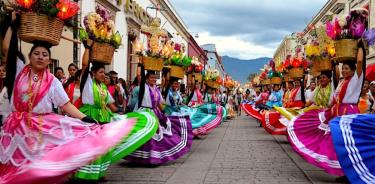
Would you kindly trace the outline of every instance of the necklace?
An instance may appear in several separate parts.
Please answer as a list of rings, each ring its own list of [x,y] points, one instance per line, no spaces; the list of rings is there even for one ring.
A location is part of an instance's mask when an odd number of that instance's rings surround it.
[[[38,82],[39,80],[39,75],[37,74],[33,74],[33,77],[32,78],[34,82]]]

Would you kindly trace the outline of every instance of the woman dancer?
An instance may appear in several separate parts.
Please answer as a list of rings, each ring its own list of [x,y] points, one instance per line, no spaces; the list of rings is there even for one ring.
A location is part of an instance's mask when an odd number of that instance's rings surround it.
[[[119,121],[103,126],[98,125],[94,120],[82,113],[70,103],[61,83],[51,74],[47,68],[50,62],[51,54],[49,43],[38,42],[33,45],[28,56],[30,64],[26,65],[17,57],[18,53],[17,27],[19,20],[13,12],[12,17],[12,26],[8,28],[3,44],[7,50],[7,68],[9,72],[7,76],[8,86],[11,101],[12,111],[5,121],[0,133],[0,162],[0,183],[61,183],[75,170],[102,155],[126,138],[134,125],[133,121]],[[52,104],[57,105],[73,118],[52,114]]]
[[[328,123],[333,117],[349,114],[354,114],[359,113],[357,102],[360,96],[362,86],[364,78],[364,74],[363,69],[366,65],[366,60],[363,43],[360,41],[359,46],[357,60],[344,62],[342,66],[342,76],[345,78],[339,84],[334,94],[332,104],[329,109],[324,109],[312,110],[299,116],[289,124],[288,129],[289,140],[294,150],[310,163],[314,165],[323,168],[328,173],[335,175],[342,176],[343,174],[334,149]]]
[[[150,109],[155,113],[159,120],[159,127],[158,132],[154,135],[152,139],[135,152],[126,157],[126,160],[135,163],[157,165],[161,165],[167,162],[175,160],[185,154],[189,151],[192,143],[192,133],[191,124],[188,116],[166,116],[163,114],[164,106],[164,101],[160,92],[156,85],[156,74],[152,71],[148,71],[146,77],[144,74],[144,69],[141,64],[141,71],[142,79],[140,87],[139,98],[135,107],[135,110],[141,111],[146,109]]]
[[[87,67],[89,63],[90,48],[92,44],[89,40],[86,45],[86,48],[83,56],[82,63],[84,71],[81,82],[82,96],[82,105],[80,111],[96,120],[101,124],[106,124],[115,120],[119,119],[136,118],[136,122],[129,135],[118,146],[89,165],[80,168],[75,175],[75,178],[86,180],[97,180],[104,179],[107,170],[110,164],[116,162],[126,156],[133,152],[148,141],[156,131],[157,127],[157,118],[150,112],[143,112],[141,113],[135,112],[124,115],[117,115],[116,112],[118,111],[113,99],[104,83],[105,77],[105,70],[104,65],[97,63],[92,64],[91,70]]]

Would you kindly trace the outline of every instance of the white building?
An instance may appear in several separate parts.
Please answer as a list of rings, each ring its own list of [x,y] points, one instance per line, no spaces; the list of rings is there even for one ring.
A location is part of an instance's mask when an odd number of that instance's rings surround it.
[[[211,68],[213,69],[217,69],[219,72],[221,77],[223,78],[225,77],[225,73],[224,66],[223,67],[221,56],[220,57],[216,49],[216,45],[214,44],[206,44],[201,46],[202,48],[207,54],[208,61],[206,67],[205,65],[205,69]]]

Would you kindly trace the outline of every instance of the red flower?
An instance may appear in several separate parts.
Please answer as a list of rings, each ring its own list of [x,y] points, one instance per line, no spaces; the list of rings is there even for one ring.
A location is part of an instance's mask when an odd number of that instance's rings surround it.
[[[29,9],[34,2],[33,0],[17,0],[17,3],[24,8]]]
[[[70,18],[77,14],[79,10],[79,8],[78,4],[74,2],[70,2],[69,0],[60,0],[59,3],[56,4],[56,8],[59,9],[59,14],[58,12],[57,17],[61,19],[61,20],[65,20]]]
[[[291,65],[295,68],[300,67],[302,63],[301,61],[296,58],[294,58]]]

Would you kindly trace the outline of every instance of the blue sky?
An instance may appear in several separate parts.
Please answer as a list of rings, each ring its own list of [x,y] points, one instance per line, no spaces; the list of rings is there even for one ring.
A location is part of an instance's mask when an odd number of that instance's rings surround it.
[[[265,56],[271,57],[284,36],[288,35],[294,32],[302,31],[306,26],[324,5],[328,0],[224,0],[169,0],[172,4],[188,27],[190,32],[199,32],[199,37],[197,40],[199,44],[213,43],[217,44],[217,49],[221,55],[227,55],[243,59],[252,59]]]

